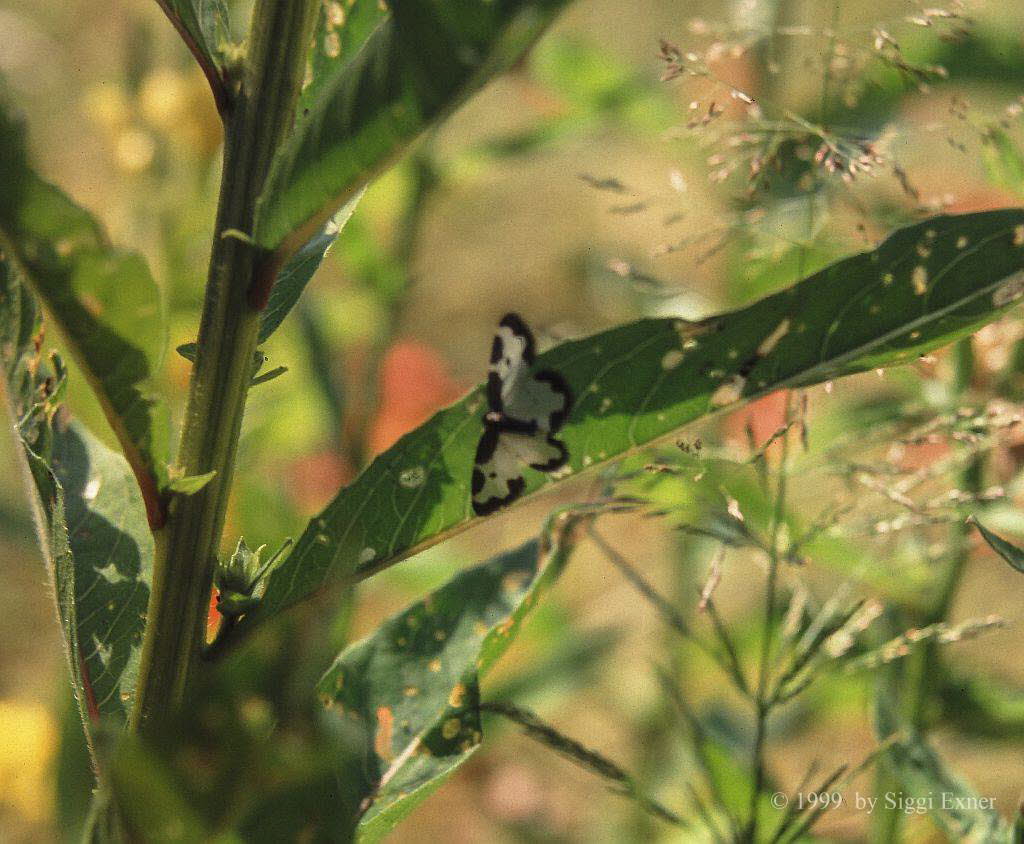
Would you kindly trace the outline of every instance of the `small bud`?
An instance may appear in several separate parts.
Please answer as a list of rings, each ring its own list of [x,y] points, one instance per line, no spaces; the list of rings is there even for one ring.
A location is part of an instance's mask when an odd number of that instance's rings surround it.
[[[227,561],[220,561],[215,572],[214,581],[218,591],[217,602],[218,611],[225,616],[240,616],[254,609],[261,599],[266,586],[266,575],[281,556],[294,542],[291,538],[286,539],[279,550],[264,564],[260,566],[260,555],[266,546],[262,545],[254,550],[249,549],[243,538],[240,538],[233,554]]]

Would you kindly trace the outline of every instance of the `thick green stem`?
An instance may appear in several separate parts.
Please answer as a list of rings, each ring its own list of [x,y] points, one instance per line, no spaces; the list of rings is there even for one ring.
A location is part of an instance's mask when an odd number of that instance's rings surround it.
[[[258,0],[253,13],[246,67],[233,111],[226,117],[223,176],[207,286],[178,459],[179,468],[187,477],[216,471],[213,481],[193,496],[175,496],[170,503],[167,525],[159,531],[138,691],[132,715],[132,725],[141,729],[181,706],[205,643],[206,617],[248,387],[252,375],[260,313],[249,303],[249,290],[261,256],[244,236],[253,230],[254,210],[274,153],[290,129],[304,71],[316,0]]]

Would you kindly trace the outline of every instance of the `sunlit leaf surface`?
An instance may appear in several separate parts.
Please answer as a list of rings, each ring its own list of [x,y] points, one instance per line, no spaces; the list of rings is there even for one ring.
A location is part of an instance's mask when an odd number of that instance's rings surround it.
[[[702,416],[784,387],[806,386],[853,373],[905,362],[967,334],[995,318],[1024,295],[1024,211],[1005,211],[941,217],[898,231],[876,250],[842,260],[788,289],[739,310],[693,325],[674,319],[645,319],[556,347],[539,358],[538,366],[558,370],[572,387],[577,402],[560,435],[570,450],[570,471],[577,472],[651,442]],[[474,455],[486,406],[481,387],[460,402],[439,413],[379,457],[307,527],[289,558],[272,573],[262,605],[249,620],[271,615],[333,581],[347,579],[359,568],[375,567],[417,551],[471,522],[470,483]],[[548,476],[525,469],[527,496],[552,482]],[[481,372],[485,371],[488,349],[481,349]]]
[[[91,384],[145,494],[150,518],[159,523],[158,487],[164,478],[170,416],[151,383],[164,354],[166,331],[160,295],[141,256],[111,247],[95,219],[56,188],[39,179],[26,159],[21,128],[6,111],[0,111],[0,242],[9,260],[19,269],[67,340],[70,349]]]
[[[364,2],[338,15],[330,2],[320,22],[315,48],[327,54],[311,61],[312,80],[301,102],[294,133],[276,159],[258,209],[255,237],[260,245],[289,255],[309,240],[325,221],[415,138],[523,52],[568,0],[393,0],[390,17],[379,20]],[[328,29],[326,20],[340,21]]]

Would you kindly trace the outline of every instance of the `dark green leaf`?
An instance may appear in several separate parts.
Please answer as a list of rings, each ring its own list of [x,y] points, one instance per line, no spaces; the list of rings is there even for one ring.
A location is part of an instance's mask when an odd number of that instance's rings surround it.
[[[886,756],[887,763],[891,765],[906,793],[899,794],[904,800],[917,799],[938,826],[954,841],[984,842],[988,844],[1011,841],[1010,826],[1000,815],[994,804],[994,798],[981,796],[965,781],[948,769],[935,751],[917,734],[905,740],[894,744]]]
[[[90,722],[102,715],[114,715],[124,722],[135,685],[154,549],[141,497],[126,461],[77,424],[68,424],[62,414],[54,418],[40,397],[53,379],[47,375],[37,345],[38,318],[31,296],[17,281],[7,265],[0,262],[0,346],[11,399],[36,495],[40,539],[53,581],[73,678],[84,720]]]
[[[569,545],[557,539],[550,553],[541,550],[549,546],[535,540],[459,574],[440,589],[385,622],[371,636],[346,648],[317,687],[326,704],[363,724],[367,732],[366,767],[373,798],[360,823],[360,841],[378,841],[447,778],[480,744],[479,680],[515,638],[524,615],[557,578],[568,557]]]
[[[54,434],[52,469],[63,491],[69,544],[73,556],[77,634],[85,680],[93,704],[101,716],[114,715],[122,722],[127,719],[136,682],[152,574],[154,546],[139,493],[126,462],[76,422],[64,429],[58,422]]]
[[[1024,572],[1024,550],[1016,546],[985,528],[980,521],[972,517],[971,520],[978,529],[982,536],[992,549],[998,553],[1010,566],[1019,571]]]
[[[1024,210],[938,217],[899,231],[876,250],[838,262],[794,286],[751,305],[693,326],[676,319],[646,319],[561,345],[540,356],[538,366],[562,373],[576,396],[575,407],[560,434],[570,452],[569,471],[578,472],[666,436],[698,418],[785,387],[806,386],[849,374],[905,362],[965,335],[998,317],[1024,294]],[[470,478],[486,405],[481,387],[460,402],[439,413],[379,457],[310,523],[291,554],[272,574],[262,604],[248,622],[271,615],[328,584],[377,569],[439,541],[472,521]],[[526,496],[551,483],[547,475],[524,469]],[[480,349],[481,371],[485,369],[488,349]]]
[[[257,211],[255,241],[286,259],[303,244],[342,206],[427,127],[445,116],[482,83],[520,56],[568,0],[391,0],[392,15],[378,24],[354,53],[338,54],[341,60],[320,71],[313,93],[303,99],[292,136],[275,160]],[[373,25],[371,12],[360,13],[359,36]],[[334,53],[334,43],[323,34],[316,48]]]
[[[1024,738],[1024,689],[1007,684],[995,678],[974,677],[954,675],[946,669],[939,684],[938,695],[942,708],[943,723],[952,724],[957,731],[966,735],[1001,740],[1011,739],[1019,741]]]
[[[351,64],[373,31],[390,17],[386,5],[376,0],[346,0],[340,3],[321,3],[308,60],[308,83],[304,86],[299,103],[299,113],[310,108],[329,91],[339,75]]]
[[[288,371],[288,367],[282,365],[252,378],[250,382],[250,388],[273,380],[284,374]]]
[[[361,190],[348,201],[334,217],[326,223],[322,230],[297,252],[291,258],[278,275],[270,294],[267,306],[262,313],[258,342],[263,343],[278,327],[299,299],[300,295],[353,213],[363,193]]]
[[[56,820],[60,835],[60,840],[69,844],[81,844],[82,836],[96,783],[88,746],[84,735],[81,714],[69,695],[59,714],[59,742],[56,755],[54,776]]]
[[[160,296],[142,257],[110,247],[97,221],[56,188],[39,179],[26,159],[22,128],[0,104],[0,245],[48,309],[89,381],[145,495],[150,521],[158,525],[162,520],[157,489],[166,477],[167,440],[170,432],[168,411],[155,393],[152,381],[163,355],[166,333]]]

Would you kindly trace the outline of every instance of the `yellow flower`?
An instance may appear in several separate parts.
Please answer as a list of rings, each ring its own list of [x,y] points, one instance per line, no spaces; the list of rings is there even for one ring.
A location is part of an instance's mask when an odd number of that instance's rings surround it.
[[[38,823],[46,820],[50,814],[53,799],[50,784],[50,771],[56,744],[56,726],[50,712],[40,705],[8,699],[0,699],[0,735],[4,736],[4,741],[0,743],[0,803],[11,807],[29,823]]]

